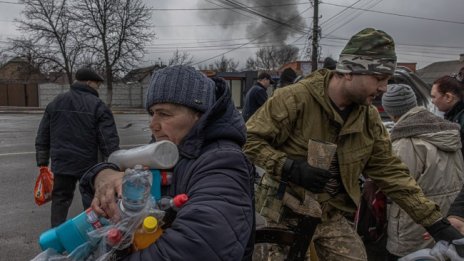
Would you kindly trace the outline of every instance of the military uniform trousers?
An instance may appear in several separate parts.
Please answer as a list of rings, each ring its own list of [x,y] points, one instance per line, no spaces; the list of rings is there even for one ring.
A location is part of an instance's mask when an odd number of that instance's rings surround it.
[[[353,224],[345,217],[343,212],[334,208],[327,203],[322,205],[323,214],[322,223],[319,224],[316,229],[312,240],[315,247],[317,256],[320,261],[367,261],[367,254],[363,242],[355,230]],[[281,261],[285,260],[288,251],[288,247],[285,248],[273,245],[269,247],[268,253],[269,257],[262,260],[275,261]],[[267,219],[267,226],[274,227],[281,227],[289,224],[292,226],[296,225],[296,219],[284,219],[278,224]],[[306,260],[310,261],[310,253],[308,248]],[[254,261],[260,261],[255,259]]]

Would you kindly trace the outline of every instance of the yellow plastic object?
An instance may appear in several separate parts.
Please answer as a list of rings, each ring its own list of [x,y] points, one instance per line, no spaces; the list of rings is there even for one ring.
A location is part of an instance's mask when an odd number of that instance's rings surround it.
[[[156,230],[158,226],[158,222],[156,218],[151,216],[149,216],[145,218],[143,222],[143,227],[145,230],[146,231],[150,233]]]
[[[162,230],[162,229],[158,227],[158,221],[155,217],[151,216],[147,216],[144,220],[141,227],[135,232],[134,237],[133,246],[136,251],[141,250],[146,248],[156,241],[161,235],[163,231]]]

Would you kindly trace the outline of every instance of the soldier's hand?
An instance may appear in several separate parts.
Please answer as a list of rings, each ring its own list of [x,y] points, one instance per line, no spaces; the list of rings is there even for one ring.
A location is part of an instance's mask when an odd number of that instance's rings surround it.
[[[329,180],[333,177],[329,171],[320,168],[314,167],[309,165],[306,160],[295,160],[287,159],[286,166],[283,171],[287,172],[288,177],[289,181],[301,186],[310,191],[314,193],[320,193],[324,191],[324,188]]]

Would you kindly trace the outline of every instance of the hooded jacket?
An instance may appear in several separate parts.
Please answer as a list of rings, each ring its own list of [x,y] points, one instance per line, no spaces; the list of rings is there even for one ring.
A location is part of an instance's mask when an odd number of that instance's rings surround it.
[[[94,89],[83,83],[79,82],[75,82],[71,86],[69,91],[59,95],[51,102],[47,106],[39,126],[35,142],[37,166],[48,166],[49,162],[49,158],[51,158],[51,169],[55,174],[64,175],[71,175],[79,178],[90,168],[98,163],[98,154],[100,150],[104,157],[108,157],[112,152],[119,149],[119,138],[114,118],[112,113],[102,100],[98,96],[98,92]]]
[[[445,113],[444,117],[445,119],[459,124],[461,128],[460,131],[461,139],[461,143],[463,143],[464,144],[464,101],[459,101],[459,102],[454,105],[454,106],[449,112]],[[464,146],[460,149],[464,156]]]
[[[173,180],[168,192],[169,196],[185,193],[189,196],[189,200],[178,212],[170,228],[166,229],[160,238],[148,248],[134,253],[126,259],[131,261],[142,260],[228,260],[232,261],[243,260],[250,260],[253,248],[254,222],[253,189],[253,177],[254,169],[240,148],[245,142],[245,127],[243,119],[232,102],[230,92],[225,83],[217,85],[216,90],[217,100],[213,107],[206,111],[178,146],[179,154],[179,160],[173,171]],[[81,181],[81,190],[88,194],[93,193],[91,185],[93,177],[103,168],[108,167],[100,164],[86,174]]]
[[[327,70],[323,69],[313,73],[297,83],[277,91],[247,123],[247,142],[244,147],[245,152],[254,163],[266,170],[263,181],[277,187],[281,176],[284,163],[287,158],[307,158],[309,139],[324,141],[337,144],[337,155],[339,163],[341,181],[346,193],[333,198],[326,193],[317,194],[318,201],[326,201],[337,209],[353,213],[359,204],[361,194],[359,183],[361,173],[372,179],[381,190],[401,206],[418,223],[424,226],[431,225],[442,217],[435,203],[426,198],[414,179],[409,175],[407,167],[393,154],[388,133],[381,120],[378,112],[374,106],[355,105],[345,122],[332,106],[327,91],[328,85],[333,73]],[[304,189],[290,182],[287,186],[287,191],[304,200]],[[257,211],[262,214],[267,211],[263,207],[270,206],[265,203],[260,205],[260,195],[257,194]],[[279,208],[279,204],[273,203],[272,208]]]
[[[427,197],[438,204],[444,216],[463,185],[464,175],[464,169],[461,151],[461,144],[459,132],[459,125],[442,119],[421,107],[414,107],[402,116],[391,131],[393,149],[400,158],[408,167],[411,175],[417,182]],[[412,220],[396,203],[392,203],[388,212],[388,233],[387,248],[390,253],[399,256],[404,256],[412,252],[428,247],[432,247],[434,243],[433,239],[425,240],[419,240],[426,231]]]

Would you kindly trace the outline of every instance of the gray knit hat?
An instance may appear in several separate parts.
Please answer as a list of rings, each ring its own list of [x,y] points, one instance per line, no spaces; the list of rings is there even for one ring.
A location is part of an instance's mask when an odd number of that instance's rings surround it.
[[[204,112],[210,108],[215,103],[215,83],[210,79],[200,72],[195,70],[193,67],[179,65],[177,66],[169,67],[159,70],[154,73],[148,86],[145,107],[147,110],[156,103],[172,103],[186,106],[201,112]]]
[[[417,102],[415,94],[409,85],[401,84],[389,84],[387,87],[387,91],[383,94],[382,99],[382,105],[386,113],[392,116],[401,116],[407,112],[411,109],[417,106]]]

